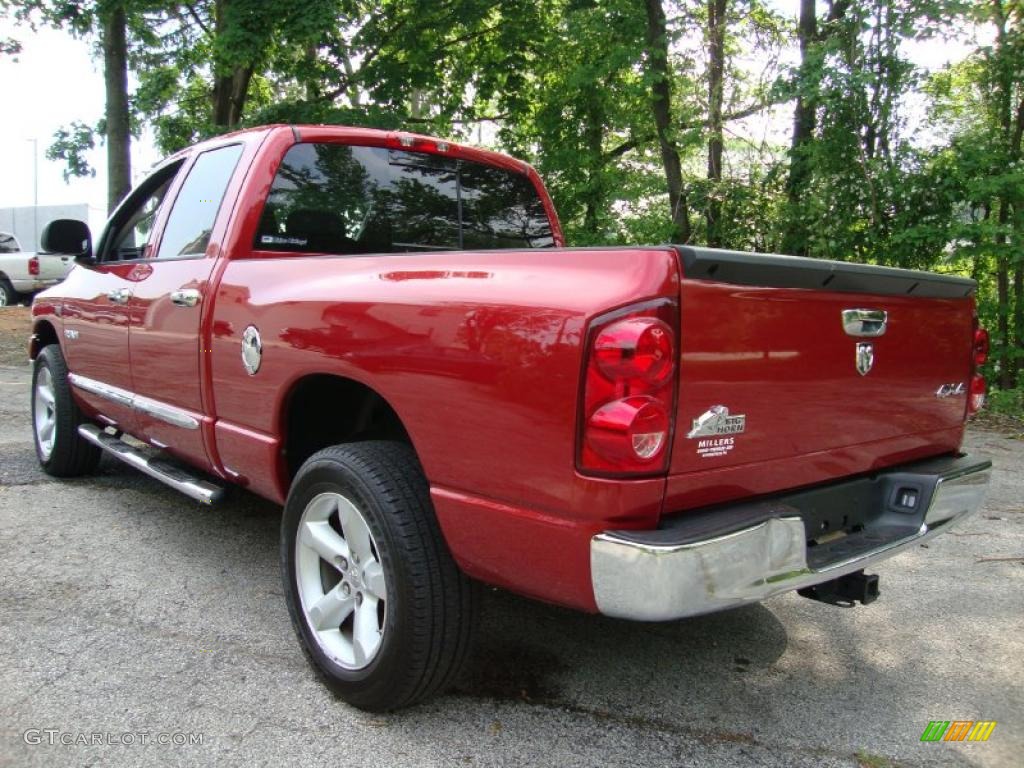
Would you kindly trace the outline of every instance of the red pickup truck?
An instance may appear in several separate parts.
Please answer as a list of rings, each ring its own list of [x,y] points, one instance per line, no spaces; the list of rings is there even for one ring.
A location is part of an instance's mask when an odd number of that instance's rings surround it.
[[[219,137],[168,158],[116,209],[95,248],[84,223],[52,222],[43,236],[47,251],[74,255],[78,263],[64,283],[39,295],[34,302],[32,408],[38,457],[46,472],[62,478],[89,473],[104,451],[203,502],[215,502],[230,483],[284,505],[280,554],[288,606],[302,646],[327,682],[348,701],[366,709],[392,709],[420,700],[451,682],[471,642],[479,581],[575,609],[635,620],[667,620],[738,606],[792,589],[827,603],[868,603],[878,595],[877,579],[863,569],[945,529],[980,507],[991,463],[959,453],[967,416],[984,402],[987,335],[977,324],[972,280],[890,268],[680,246],[566,248],[550,199],[533,168],[510,157],[412,134],[326,126],[271,126]]]

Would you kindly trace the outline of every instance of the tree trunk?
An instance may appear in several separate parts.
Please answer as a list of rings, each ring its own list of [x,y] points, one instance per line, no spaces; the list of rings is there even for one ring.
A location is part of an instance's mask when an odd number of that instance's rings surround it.
[[[816,101],[808,91],[811,67],[810,50],[818,36],[815,0],[801,0],[798,30],[801,62],[798,72],[800,91],[795,108],[793,130],[790,154],[790,168],[786,186],[788,205],[787,221],[782,246],[783,253],[808,256],[808,239],[800,208],[811,177],[811,163],[807,153],[816,125]]]
[[[345,92],[349,99],[351,107],[358,109],[361,105],[361,99],[359,89],[356,80],[356,74],[347,52],[342,64],[346,75],[345,86]]]
[[[1000,256],[997,261],[997,294],[998,314],[997,325],[999,341],[995,356],[999,364],[998,382],[1000,389],[1010,389],[1013,385],[1013,378],[1011,368],[1011,339],[1009,329],[1009,304],[1010,300],[1009,289],[1009,263],[1005,257]]]
[[[123,5],[115,5],[104,16],[102,22],[105,92],[105,118],[108,184],[108,212],[112,212],[131,189],[131,139],[128,94],[127,30],[126,13]]]
[[[1018,256],[1013,272],[1013,324],[1015,341],[1013,354],[1011,361],[1013,387],[1021,384],[1021,373],[1024,362],[1024,264]]]
[[[304,57],[306,66],[308,68],[304,85],[306,100],[311,103],[320,100],[322,96],[321,82],[316,75],[318,56],[318,47],[314,44],[307,44],[305,48]]]
[[[425,89],[413,88],[410,94],[409,111],[409,116],[419,120],[423,120],[430,117],[430,110],[429,95]]]
[[[1018,312],[1024,312],[1020,305],[1021,291],[1016,290],[1016,279],[1021,265],[1015,259],[1013,264],[1014,294],[1010,292],[1011,269],[1010,247],[1020,247],[1018,242],[1011,243],[1009,233],[1013,196],[1005,192],[999,199],[999,231],[996,236],[997,256],[997,285],[999,348],[996,355],[1000,365],[998,382],[1001,389],[1011,389],[1016,385],[1018,377],[1018,361],[1016,353],[1023,343],[1017,321]],[[1011,11],[999,0],[993,0],[991,7],[992,20],[996,28],[995,53],[996,80],[997,84],[995,98],[1008,163],[1013,164],[1020,158],[1022,133],[1024,133],[1024,99],[1015,111],[1013,95],[1015,91],[1017,78],[1014,62],[1013,41],[1007,37]]]
[[[1013,357],[1011,352],[1012,342],[1010,331],[1011,302],[1010,291],[1010,261],[1007,252],[1008,248],[1005,230],[1009,220],[1009,206],[1005,200],[999,200],[998,220],[1000,232],[996,235],[997,265],[997,295],[998,315],[997,324],[999,340],[996,357],[999,362],[999,371],[998,382],[1000,389],[1011,389],[1014,385]]]
[[[587,154],[586,160],[587,178],[583,227],[589,242],[600,242],[600,215],[606,204],[603,145],[605,117],[601,103],[593,92],[586,102],[586,123],[584,130]]]
[[[214,106],[213,115],[215,125],[230,128],[236,127],[240,123],[244,108],[249,84],[254,70],[250,67],[236,67],[230,74],[215,76],[213,95]]]
[[[683,188],[681,162],[678,147],[673,136],[671,100],[671,73],[669,67],[667,25],[665,14],[660,0],[646,0],[647,24],[647,62],[651,83],[651,102],[669,197],[670,213],[673,225],[672,240],[681,243],[689,242],[691,235],[688,204]]]
[[[248,89],[254,71],[252,64],[236,64],[228,66],[218,60],[215,54],[213,63],[214,75],[213,94],[213,118],[215,126],[231,128],[235,127],[240,123],[244,108]],[[222,37],[225,33],[225,28],[229,25],[228,14],[229,0],[217,0],[215,7],[215,37]]]
[[[1024,370],[1024,256],[1020,254],[1021,245],[1024,241],[1024,204],[1018,196],[1013,213],[1013,238],[1016,248],[1016,252],[1013,274],[1013,284],[1012,311],[1014,334],[1014,353],[1011,358],[1011,380],[1014,387],[1022,384],[1022,370]],[[1022,153],[1022,142],[1024,142],[1024,99],[1021,99],[1015,111],[1010,147],[1011,162],[1019,163]]]
[[[724,142],[723,131],[723,112],[724,90],[726,15],[727,0],[707,0],[708,26],[707,32],[708,50],[709,104],[708,127],[709,131],[707,177],[709,181],[707,213],[707,245],[714,247],[722,246],[722,228],[721,223],[722,163]]]

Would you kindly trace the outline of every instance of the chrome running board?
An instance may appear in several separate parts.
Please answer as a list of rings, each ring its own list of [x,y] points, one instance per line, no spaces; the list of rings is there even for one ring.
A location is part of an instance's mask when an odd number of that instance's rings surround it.
[[[91,424],[79,425],[78,431],[81,436],[114,457],[134,468],[160,481],[191,498],[207,504],[221,500],[226,490],[220,486],[191,474],[188,470],[178,467],[158,458],[149,458],[123,441],[101,430],[98,426]]]

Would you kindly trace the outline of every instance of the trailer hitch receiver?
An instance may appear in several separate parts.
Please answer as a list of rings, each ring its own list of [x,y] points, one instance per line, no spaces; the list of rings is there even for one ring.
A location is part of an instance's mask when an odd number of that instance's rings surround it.
[[[798,590],[798,594],[804,597],[840,607],[852,607],[858,602],[864,605],[871,603],[879,597],[879,576],[872,574],[866,574],[862,571],[858,571],[839,578],[816,585]]]

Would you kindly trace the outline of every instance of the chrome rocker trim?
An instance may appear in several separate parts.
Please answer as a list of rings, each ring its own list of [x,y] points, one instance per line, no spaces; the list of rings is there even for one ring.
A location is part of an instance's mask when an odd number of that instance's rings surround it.
[[[67,377],[72,385],[86,392],[94,394],[131,409],[148,415],[176,427],[193,430],[198,429],[201,423],[187,411],[147,397],[70,372]]]
[[[973,514],[982,505],[991,475],[991,461],[963,458],[948,460],[936,470],[916,475],[930,485],[922,498],[922,510],[906,518],[906,526],[867,525],[860,548],[836,547],[837,557],[808,564],[808,537],[803,519],[780,498],[779,515],[733,532],[676,544],[664,540],[665,536],[644,538],[644,531],[611,531],[598,534],[591,540],[591,577],[597,607],[604,615],[635,620],[662,621],[708,613],[759,601],[780,593],[816,585],[865,568],[923,542]],[[907,531],[909,535],[885,536],[892,531]],[[884,523],[893,521],[890,513]]]

